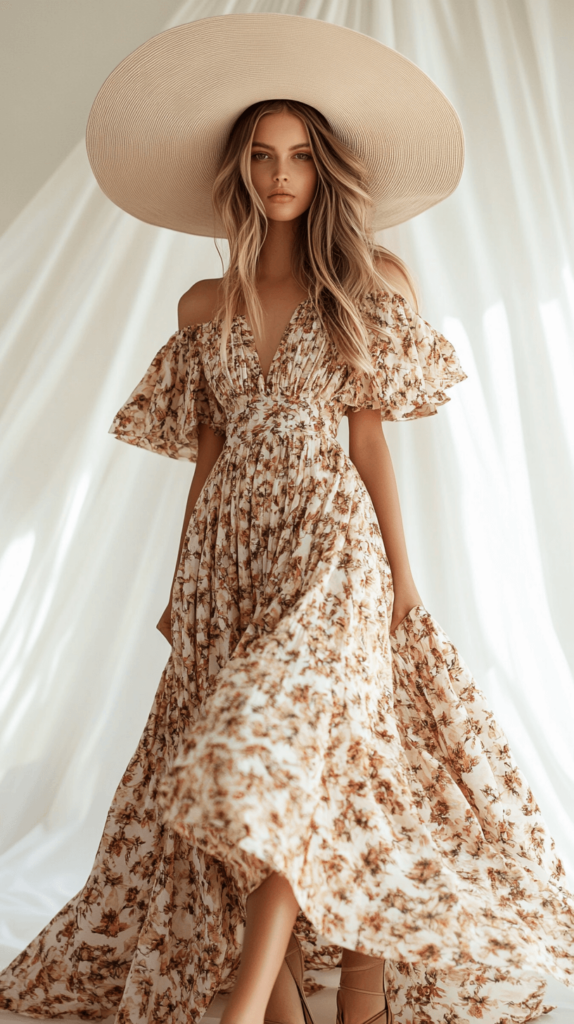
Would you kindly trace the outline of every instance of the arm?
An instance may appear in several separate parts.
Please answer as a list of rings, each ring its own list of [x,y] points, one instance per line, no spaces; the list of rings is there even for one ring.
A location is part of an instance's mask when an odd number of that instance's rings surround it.
[[[156,627],[171,645],[171,620],[173,587],[190,518],[202,488],[224,445],[224,439],[205,424],[200,424],[198,431],[198,457],[186,505],[175,570],[168,604]],[[178,304],[178,325],[181,330],[195,323],[203,323],[211,319],[216,301],[219,279],[199,281],[190,290],[183,295]]]
[[[168,604],[158,623],[157,628],[171,645],[171,618],[173,585],[191,515],[204,484],[224,445],[224,438],[214,433],[210,427],[205,424],[199,424],[198,457],[186,505],[176,565]]]
[[[390,632],[394,630],[413,607],[422,603],[413,579],[408,558],[396,481],[389,450],[383,433],[380,410],[348,411],[350,443],[350,457],[357,469],[369,493],[376,513],[393,578],[394,600]]]

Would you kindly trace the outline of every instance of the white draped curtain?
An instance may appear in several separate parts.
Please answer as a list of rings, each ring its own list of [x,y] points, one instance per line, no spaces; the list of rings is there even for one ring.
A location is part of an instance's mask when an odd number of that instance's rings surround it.
[[[459,111],[467,138],[467,164],[461,184],[451,199],[382,238],[408,261],[420,285],[422,314],[454,342],[469,379],[452,391],[452,401],[433,419],[384,426],[395,460],[412,563],[422,599],[452,638],[495,708],[574,879],[573,609],[574,549],[574,326],[573,77],[574,4],[566,0],[187,0],[171,24],[229,12],[274,11],[333,21],[372,35],[410,57],[440,85]],[[6,963],[85,882],[113,792],[142,730],[169,648],[154,626],[167,600],[192,467],[119,444],[106,433],[113,416],[175,326],[177,298],[196,280],[222,272],[214,243],[143,225],[114,207],[93,182],[82,141],[1,239],[1,335],[0,704],[0,946]]]

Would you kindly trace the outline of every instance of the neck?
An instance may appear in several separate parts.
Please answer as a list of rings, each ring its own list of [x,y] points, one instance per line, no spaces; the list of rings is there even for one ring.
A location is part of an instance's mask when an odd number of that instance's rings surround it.
[[[299,218],[292,221],[283,222],[269,220],[265,241],[260,251],[256,275],[258,283],[277,283],[292,278],[292,260]]]

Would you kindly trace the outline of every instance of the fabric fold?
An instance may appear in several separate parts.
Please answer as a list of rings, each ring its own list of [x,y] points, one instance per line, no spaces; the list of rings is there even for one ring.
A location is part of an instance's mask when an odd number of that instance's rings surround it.
[[[175,1024],[197,1024],[212,994],[229,985],[238,962],[247,896],[275,869],[289,880],[302,911],[297,923],[309,969],[336,966],[343,946],[388,960],[389,1002],[396,1024],[468,1023],[480,1012],[483,1024],[524,1024],[543,1007],[544,974],[572,981],[574,900],[560,885],[562,870],[532,795],[511,757],[506,739],[453,645],[426,609],[418,605],[390,634],[394,597],[391,571],[375,509],[357,469],[334,438],[348,404],[381,409],[385,419],[425,414],[462,372],[449,343],[421,321],[399,296],[374,295],[370,318],[379,317],[381,330],[372,334],[375,370],[368,393],[337,355],[309,301],[298,304],[265,382],[251,333],[242,317],[234,320],[227,373],[222,372],[220,323],[214,322],[176,333],[160,351],[113,426],[122,439],[177,458],[195,456],[198,423],[230,427],[226,442],[199,495],[182,546],[174,584],[171,653],[143,738],[117,792],[89,883],[0,978],[0,1007],[37,1016],[77,1013],[95,1019],[115,1004],[118,1024],[169,1020]]]
[[[352,409],[380,408],[382,420],[409,420],[436,414],[438,407],[450,400],[446,393],[447,389],[467,378],[452,344],[424,320],[401,295],[378,292],[368,296],[364,305],[364,313],[367,323],[374,369],[371,376],[356,371],[350,375],[342,395]]]
[[[198,452],[198,425],[204,422],[218,434],[225,435],[225,414],[206,381],[195,337],[197,329],[185,328],[173,334],[157,354],[140,382],[115,417],[109,432],[122,441],[171,458],[196,461]]]

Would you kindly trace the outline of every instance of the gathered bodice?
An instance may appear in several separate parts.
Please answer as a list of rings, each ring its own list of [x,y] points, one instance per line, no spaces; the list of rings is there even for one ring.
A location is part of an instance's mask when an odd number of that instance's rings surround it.
[[[223,365],[221,358],[221,337],[219,321],[190,329],[199,351],[206,382],[221,410],[221,419],[225,421],[226,440],[230,444],[246,444],[266,433],[280,436],[284,439],[301,435],[335,434],[346,405],[336,399],[348,374],[347,368],[339,362],[336,350],[324,333],[310,301],[306,298],[295,308],[272,359],[266,380],[263,374],[254,336],[245,316],[239,315],[233,319],[227,350],[227,366]]]
[[[448,399],[444,390],[466,377],[451,344],[419,316],[400,295],[381,292],[368,296],[363,306],[373,365],[371,374],[348,367],[325,329],[311,299],[305,299],[295,308],[264,379],[253,333],[244,315],[234,316],[226,346],[226,360],[221,357],[221,320],[215,320],[178,330],[158,353],[144,377],[115,418],[110,431],[130,443],[176,458],[197,459],[197,425],[205,422],[231,444],[246,444],[266,433],[280,435],[285,440],[300,435],[335,435],[340,421],[348,409],[380,408],[382,420],[410,419],[433,414]]]
[[[260,393],[243,404],[239,404],[231,410],[226,419],[226,444],[231,445],[249,445],[265,434],[286,440],[304,435],[313,436],[328,434],[334,436],[337,431],[338,421],[335,416],[328,414],[334,411],[327,406],[308,401],[304,398]]]

